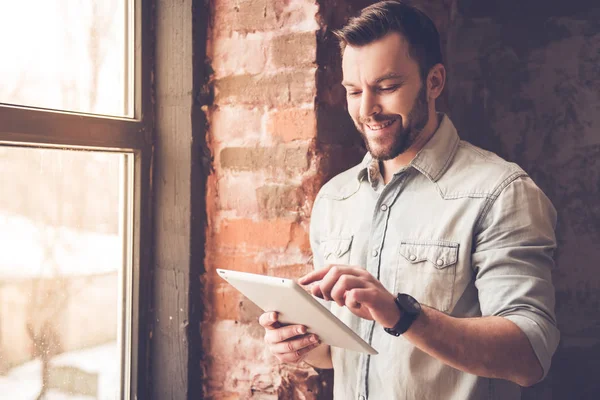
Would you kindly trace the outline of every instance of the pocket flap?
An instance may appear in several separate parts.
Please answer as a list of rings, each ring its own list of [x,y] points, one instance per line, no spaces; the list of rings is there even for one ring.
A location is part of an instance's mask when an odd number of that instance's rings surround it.
[[[428,261],[437,269],[444,269],[456,263],[458,258],[458,243],[442,241],[402,241],[400,245],[400,255],[412,264]]]
[[[352,242],[353,237],[351,236],[346,238],[333,238],[323,241],[323,256],[325,260],[332,258],[339,258],[346,254],[350,250]]]

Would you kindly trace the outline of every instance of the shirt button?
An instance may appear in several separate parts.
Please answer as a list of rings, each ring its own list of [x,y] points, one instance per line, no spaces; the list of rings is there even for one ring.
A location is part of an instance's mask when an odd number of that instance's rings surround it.
[[[409,257],[411,261],[415,261],[416,259],[416,255],[413,254],[409,256]]]
[[[379,253],[377,249],[374,249],[372,252],[373,257],[377,257]]]
[[[360,400],[365,400],[366,399],[365,396],[361,395],[357,398]]]
[[[388,210],[388,206],[386,204],[382,204],[380,209],[384,212]]]
[[[442,266],[444,263],[445,262],[441,259],[438,259],[436,263],[438,266]]]

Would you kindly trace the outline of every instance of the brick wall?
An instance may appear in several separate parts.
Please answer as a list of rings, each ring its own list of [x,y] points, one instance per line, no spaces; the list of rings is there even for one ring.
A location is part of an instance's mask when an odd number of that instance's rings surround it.
[[[312,200],[320,182],[316,149],[317,128],[314,101],[316,94],[317,5],[312,1],[239,0],[235,1],[212,1],[212,21],[207,52],[213,69],[212,82],[215,92],[214,102],[207,112],[209,123],[208,140],[214,159],[207,190],[208,226],[207,244],[206,313],[203,330],[207,373],[206,390],[208,395],[218,399],[237,398],[279,398],[297,396],[315,400],[323,390],[317,372],[308,369],[280,365],[265,351],[262,328],[256,323],[260,311],[216,275],[215,268],[225,268],[294,278],[311,269],[308,226]]]

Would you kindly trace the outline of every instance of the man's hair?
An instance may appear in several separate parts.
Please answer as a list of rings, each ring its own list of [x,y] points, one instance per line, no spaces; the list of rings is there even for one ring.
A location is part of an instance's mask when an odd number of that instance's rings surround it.
[[[431,68],[435,65],[442,62],[442,57],[439,33],[433,22],[426,14],[414,7],[398,0],[389,0],[376,3],[363,9],[358,16],[351,18],[343,28],[334,31],[334,35],[339,39],[342,53],[346,46],[359,47],[369,44],[383,37],[391,32],[398,32],[407,40],[409,47],[409,56],[418,63],[422,79],[426,79]]]

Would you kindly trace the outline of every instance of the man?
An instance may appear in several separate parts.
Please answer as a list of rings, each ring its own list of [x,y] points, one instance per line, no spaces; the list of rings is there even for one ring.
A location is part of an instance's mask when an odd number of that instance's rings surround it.
[[[304,361],[318,368],[334,368],[334,399],[519,399],[521,386],[530,386],[545,377],[559,339],[554,313],[554,290],[551,280],[555,234],[556,212],[548,199],[520,167],[460,140],[450,118],[435,111],[435,100],[440,96],[446,81],[446,71],[442,63],[438,32],[430,19],[421,12],[399,1],[385,1],[368,7],[337,33],[343,48],[343,84],[346,89],[349,112],[369,151],[361,164],[333,178],[318,192],[311,219],[311,234],[315,271],[298,280],[303,285],[313,284],[311,293],[330,302],[332,311],[381,353],[373,356],[322,345],[301,326],[278,326],[276,313],[264,313],[259,321],[265,328],[265,340],[273,354],[284,363]]]

